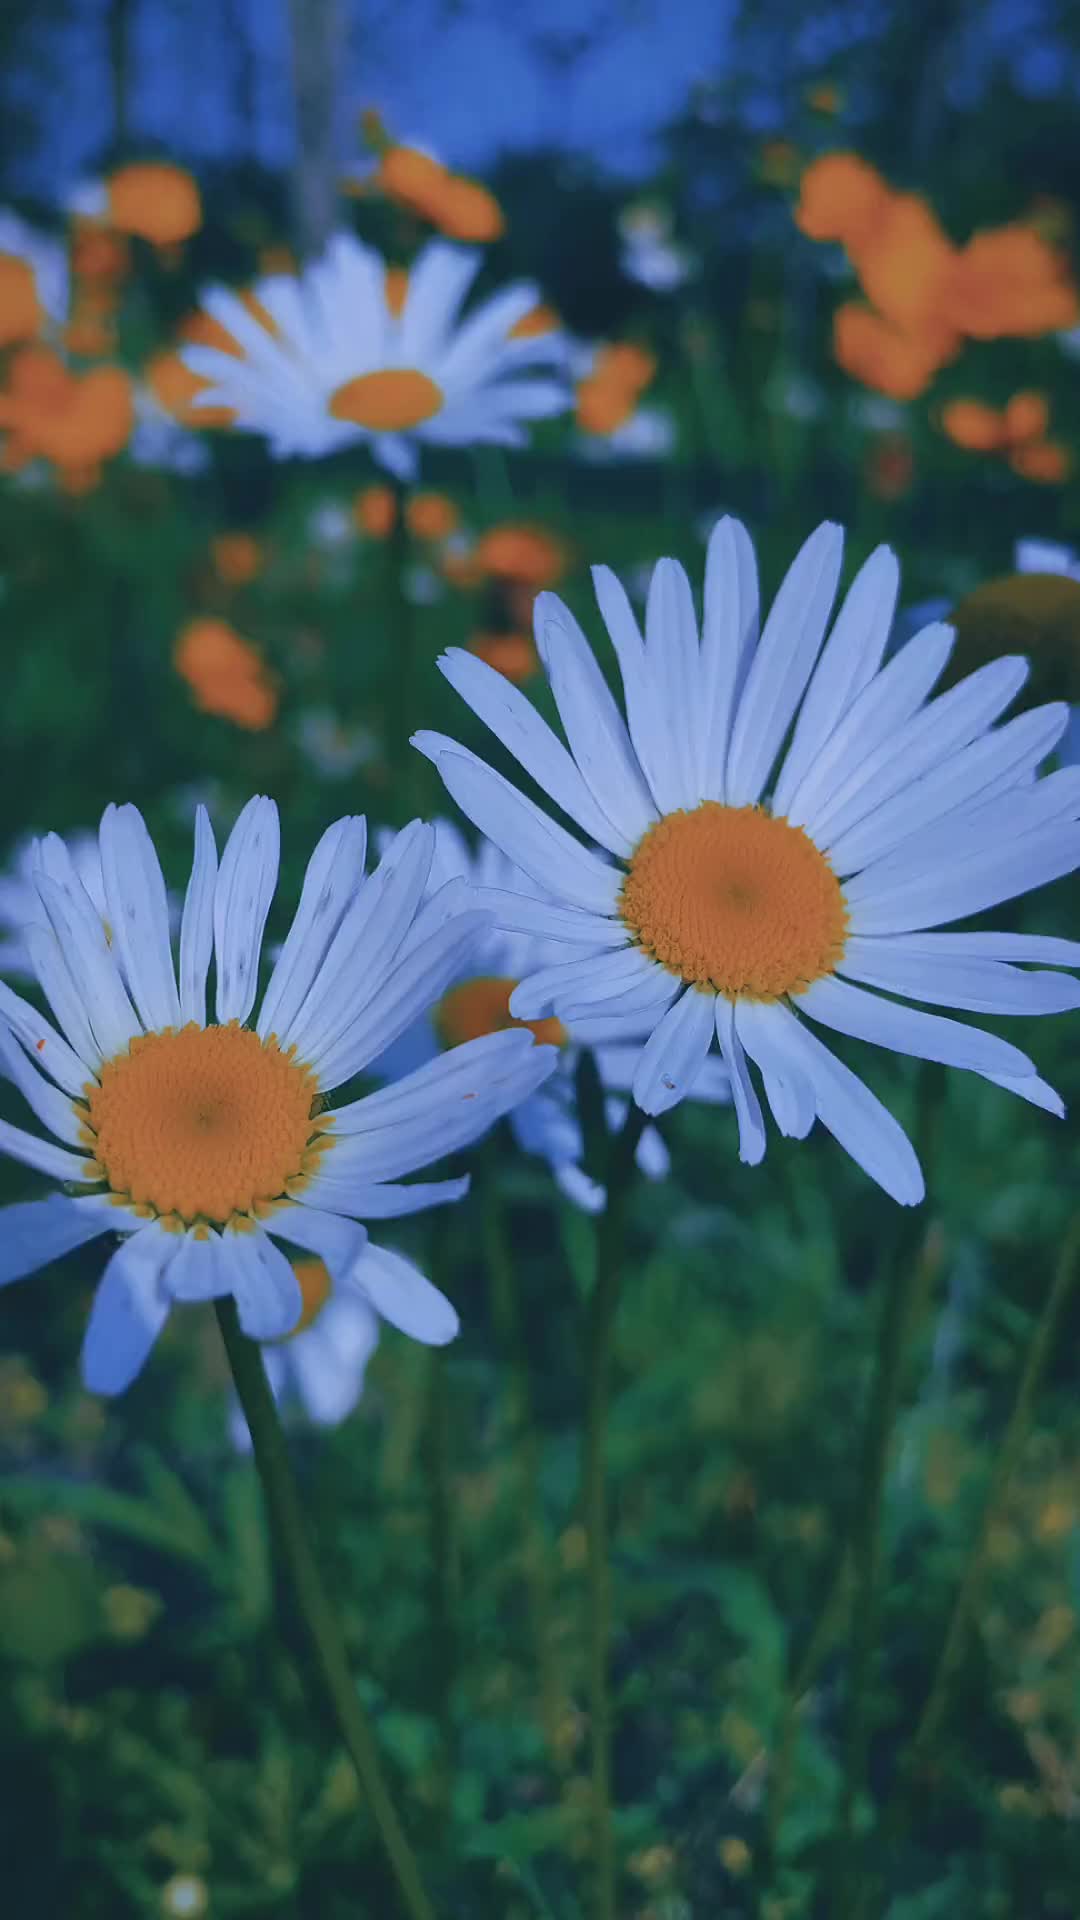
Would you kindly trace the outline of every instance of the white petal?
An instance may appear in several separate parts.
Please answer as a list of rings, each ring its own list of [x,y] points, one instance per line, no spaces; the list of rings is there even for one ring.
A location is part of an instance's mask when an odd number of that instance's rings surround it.
[[[1056,1090],[1037,1075],[1029,1075],[1019,1079],[1011,1076],[992,1073],[979,1076],[1007,1091],[1017,1095],[1029,1103],[1060,1118],[1064,1117],[1065,1110],[1064,1104]]]
[[[827,803],[816,815],[810,829],[817,844],[827,846],[891,796],[912,785],[988,727],[1018,691],[1029,671],[1026,660],[1007,657],[991,662],[937,698],[903,724],[833,791]]]
[[[493,886],[479,886],[474,889],[475,904],[493,913],[497,927],[504,931],[529,934],[541,939],[559,941],[584,947],[619,947],[628,943],[630,936],[624,922],[577,908],[550,903],[533,895]]]
[[[629,733],[634,753],[657,805],[662,805],[660,795],[667,792],[666,733],[653,693],[653,677],[635,617],[624,589],[614,573],[608,567],[592,567],[592,577],[598,604],[618,659],[621,672]]]
[[[692,592],[685,570],[673,559],[660,559],[653,569],[647,598],[645,659],[658,722],[662,732],[662,755],[656,769],[660,782],[656,795],[657,806],[664,812],[696,805],[700,795],[699,767],[702,755],[702,713],[698,630]]]
[[[973,1071],[1002,1072],[1020,1077],[1036,1070],[1024,1054],[1009,1043],[966,1024],[889,1001],[831,976],[817,981],[796,999],[797,1011],[829,1027],[856,1038],[906,1054]]]
[[[974,914],[1070,873],[1080,864],[1080,827],[1072,826],[1026,835],[1012,844],[986,850],[918,878],[897,881],[884,874],[878,879],[873,868],[864,871],[847,891],[852,932],[862,935],[893,933],[926,928]],[[850,897],[855,885],[860,889],[856,900]]]
[[[803,778],[811,771],[828,738],[853,702],[879,669],[891,627],[899,585],[899,567],[895,556],[888,547],[878,547],[859,570],[843,602],[810,683],[771,803],[773,812],[782,816]]]
[[[994,959],[918,951],[896,936],[877,939],[849,938],[839,970],[845,977],[919,1001],[994,1015],[1027,1015],[1052,1014],[1080,1007],[1080,981],[1059,972],[1028,972]],[[934,936],[921,935],[925,942]]]
[[[180,1025],[180,1004],[172,962],[168,901],[164,878],[154,845],[139,810],[131,805],[106,807],[99,836],[105,893],[114,946],[140,1016],[148,1030]]]
[[[785,576],[765,624],[734,718],[725,781],[727,803],[737,806],[755,803],[760,797],[820,651],[839,576],[843,543],[842,529],[826,522],[810,536]]]
[[[582,770],[529,701],[506,677],[470,653],[455,648],[440,656],[437,663],[444,676],[551,799],[594,840],[615,852],[628,853],[631,843],[624,832],[614,826],[587,783]],[[567,729],[574,750],[581,729]],[[419,734],[412,743],[426,751]]]
[[[277,809],[272,800],[256,796],[243,808],[225,846],[215,888],[213,914],[216,963],[216,1016],[218,1023],[247,1020],[255,999],[263,933],[277,881],[280,837]]]
[[[60,1027],[79,1057],[87,1062],[88,1078],[92,1078],[102,1061],[102,1052],[92,1030],[81,998],[76,988],[59,943],[51,928],[32,926],[25,929],[25,939],[36,976]]]
[[[660,980],[663,970],[637,946],[626,947],[580,958],[568,953],[566,961],[538,969],[525,976],[511,992],[509,1007],[514,1018],[537,1019],[557,1010],[603,1011],[610,1000],[612,1012],[627,1012],[629,1008],[619,1003],[628,991],[647,983],[649,1000],[660,997]]]
[[[294,1330],[302,1315],[303,1301],[300,1286],[291,1264],[261,1229],[250,1224],[242,1228],[231,1222],[220,1235],[222,1255],[229,1278],[229,1287],[235,1298],[241,1327],[253,1340],[277,1339]]]
[[[83,1380],[89,1391],[110,1396],[124,1391],[140,1371],[168,1316],[170,1303],[161,1276],[178,1248],[177,1236],[167,1233],[154,1221],[119,1246],[107,1265],[93,1302],[82,1349],[81,1366]]]
[[[817,1115],[813,1083],[785,1046],[783,1031],[772,1017],[771,1006],[745,1001],[739,1003],[737,1018],[738,1034],[747,1052],[761,1071],[770,1108],[781,1134],[787,1137],[801,1139],[809,1135]]]
[[[85,891],[79,903],[46,874],[39,872],[34,880],[71,981],[103,1057],[108,1058],[125,1051],[132,1036],[143,1031],[108,943],[103,923]],[[33,929],[28,935],[32,957],[43,934]]]
[[[701,797],[725,800],[724,782],[732,720],[758,640],[759,596],[756,556],[748,531],[738,520],[726,515],[714,527],[707,549],[701,652],[701,697],[702,719],[699,788]]]
[[[807,1076],[813,1084],[818,1115],[823,1124],[872,1179],[902,1205],[917,1204],[924,1196],[925,1189],[916,1154],[900,1125],[864,1083],[836,1058],[822,1042],[782,1004],[778,1003],[766,1011],[777,1027],[777,1044],[790,1051],[793,1065]]]
[[[766,1149],[766,1132],[760,1105],[748,1068],[745,1051],[736,1026],[734,1004],[718,994],[713,1008],[718,1042],[723,1060],[729,1076],[739,1135],[739,1157],[742,1164],[757,1165],[763,1160]]]
[[[458,974],[466,955],[474,950],[478,934],[487,928],[486,916],[466,912],[437,930],[420,947],[407,942],[399,953],[393,972],[353,1021],[343,1028],[324,1050],[312,1055],[312,1062],[325,1089],[332,1089],[362,1070],[396,1040],[415,1019],[439,998]]]
[[[0,1286],[22,1279],[109,1230],[111,1223],[106,1209],[92,1212],[81,1209],[74,1201],[60,1195],[52,1195],[43,1200],[17,1203],[0,1209]]]
[[[403,1332],[427,1345],[443,1346],[454,1338],[459,1330],[459,1319],[452,1305],[412,1262],[387,1248],[370,1245],[353,1272],[352,1281],[381,1316]]]
[[[328,1301],[312,1328],[296,1337],[285,1351],[294,1369],[299,1393],[309,1418],[319,1426],[339,1425],[355,1407],[362,1395],[366,1366],[379,1341],[379,1316],[357,1292],[339,1295]]]
[[[346,911],[365,878],[367,831],[364,817],[344,817],[327,829],[313,852],[306,871],[298,909],[274,967],[261,1004],[255,1030],[264,1041],[275,1032],[283,1049],[292,1042],[292,1024],[316,978]]]
[[[193,862],[184,904],[180,934],[180,1001],[182,1022],[204,1025],[206,1014],[206,982],[213,950],[213,910],[218,867],[216,844],[206,807],[199,805],[196,811]]]
[[[1080,967],[1080,942],[1056,937],[1022,933],[985,932],[923,933],[889,937],[889,950],[915,954],[931,959],[937,956],[965,958],[983,958],[1014,962],[1069,967]]]
[[[552,593],[542,592],[534,602],[534,625],[537,645],[575,761],[594,800],[613,829],[600,843],[625,856],[656,818],[656,810],[631,745],[627,729],[585,636],[567,607]]]
[[[633,1083],[633,1099],[647,1114],[656,1115],[667,1111],[686,1096],[708,1052],[713,1037],[715,1018],[714,995],[689,987],[668,1010],[647,1041],[638,1064]]]
[[[333,1278],[338,1278],[352,1266],[363,1251],[367,1241],[366,1229],[355,1221],[330,1213],[321,1213],[312,1207],[289,1204],[276,1210],[262,1222],[265,1230],[273,1236],[314,1254],[323,1261]]]
[[[637,1042],[642,1046],[680,990],[681,982],[671,977],[670,987],[664,998],[645,1014],[640,1008],[624,1013],[599,1012],[578,1017],[573,1024],[572,1038],[575,1043],[594,1047]]]
[[[83,1137],[83,1129],[88,1118],[85,1108],[76,1109],[74,1102],[39,1073],[8,1030],[0,1024],[0,1070],[22,1093],[35,1116],[58,1139],[68,1145],[88,1152],[88,1143]]]
[[[925,629],[902,647],[855,699],[824,744],[788,802],[785,815],[793,825],[805,825],[812,833],[817,819],[841,785],[883,743],[895,738],[898,729],[919,707],[943,671],[956,640],[952,627],[938,624]]]
[[[44,1141],[0,1119],[0,1151],[40,1172],[58,1180],[80,1184],[91,1184],[100,1181],[101,1175],[89,1157],[80,1157],[50,1142]]]
[[[591,912],[608,913],[614,911],[622,876],[618,869],[604,864],[492,769],[443,736],[418,733],[412,741],[433,760],[449,792],[472,822],[539,884],[561,899]]]
[[[359,1219],[381,1219],[405,1216],[437,1206],[455,1203],[464,1197],[469,1187],[469,1177],[431,1182],[415,1182],[408,1185],[393,1183],[378,1183],[368,1186],[355,1183],[351,1189],[347,1205],[341,1205],[336,1195],[325,1191],[321,1175],[317,1174],[302,1182],[295,1183],[294,1198],[300,1206]]]
[[[208,1301],[232,1292],[232,1279],[229,1264],[224,1254],[220,1233],[213,1229],[188,1229],[179,1241],[178,1250],[168,1269],[165,1285],[171,1299],[187,1303]]]
[[[78,1055],[52,1025],[27,1002],[14,993],[5,983],[0,982],[0,1019],[4,1020],[26,1049],[59,1086],[71,1095],[81,1095],[93,1080],[93,1069]],[[38,930],[51,939],[46,928]],[[101,1059],[98,1050],[94,1047],[95,1057]]]

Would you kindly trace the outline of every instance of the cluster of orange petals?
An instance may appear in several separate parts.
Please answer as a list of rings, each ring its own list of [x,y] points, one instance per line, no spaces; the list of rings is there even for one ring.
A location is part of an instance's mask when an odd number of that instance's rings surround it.
[[[179,633],[174,654],[175,669],[191,688],[198,709],[228,719],[241,728],[256,731],[270,727],[278,710],[278,693],[256,649],[238,635],[224,620],[201,616],[189,622]]]
[[[817,241],[838,241],[845,247],[870,306],[852,302],[840,308],[833,331],[837,361],[857,379],[900,400],[914,398],[958,351],[964,338],[1029,337],[1074,326],[1080,316],[1080,301],[1063,256],[1032,226],[1014,223],[976,233],[960,248],[949,239],[929,205],[919,195],[895,192],[875,168],[855,154],[838,152],[816,159],[804,170],[795,220],[803,232]]]
[[[545,528],[533,524],[508,522],[500,524],[486,531],[476,543],[471,558],[476,574],[538,590],[556,584],[567,571],[568,557],[563,542]]]
[[[1044,395],[1027,391],[1014,394],[1003,410],[997,410],[978,400],[963,398],[951,401],[942,409],[941,426],[946,435],[958,446],[968,451],[1002,455],[1020,476],[1044,484],[1058,484],[1068,477],[1071,463],[1067,448],[1048,438],[1049,410]]]
[[[388,145],[381,154],[376,184],[388,198],[418,214],[449,237],[466,242],[487,242],[497,240],[505,230],[505,218],[497,200],[479,181],[454,173],[418,149],[402,145]]]
[[[4,464],[10,471],[37,457],[52,461],[69,491],[79,491],[96,480],[102,462],[120,452],[129,439],[134,422],[131,381],[122,368],[109,365],[98,366],[81,375],[72,372],[54,350],[34,344],[18,350],[9,365],[6,385],[0,393],[0,427],[5,430]]]
[[[18,256],[0,252],[0,348],[35,338],[40,329],[44,318],[38,297],[36,278],[31,266]]]
[[[405,506],[405,521],[410,533],[418,540],[434,544],[444,541],[457,529],[460,517],[456,505],[447,495],[434,491],[421,491],[409,496]],[[352,516],[359,531],[370,538],[382,540],[388,538],[397,521],[397,500],[392,487],[378,484],[361,489],[352,501]]]
[[[109,224],[117,231],[144,239],[159,247],[176,246],[191,237],[202,226],[202,206],[198,188],[190,173],[170,163],[153,161],[129,164],[114,171],[107,182]]]
[[[215,573],[223,584],[233,587],[246,585],[257,578],[263,567],[263,554],[260,544],[254,536],[244,531],[224,532],[214,538],[211,544],[211,560]]]
[[[228,407],[195,405],[198,398],[212,383],[186,366],[178,351],[165,350],[151,357],[144,369],[145,378],[160,406],[181,424],[195,428],[217,428],[230,426],[235,418],[234,410]],[[207,346],[238,358],[244,358],[242,348],[224,326],[205,311],[196,310],[182,322],[178,335],[180,343]],[[239,296],[250,314],[272,335],[278,331],[272,317],[253,293],[246,291]]]
[[[599,350],[591,373],[578,384],[576,391],[576,421],[582,431],[599,437],[612,433],[632,415],[641,394],[655,377],[657,365],[655,356],[649,349],[632,342],[606,344]]]

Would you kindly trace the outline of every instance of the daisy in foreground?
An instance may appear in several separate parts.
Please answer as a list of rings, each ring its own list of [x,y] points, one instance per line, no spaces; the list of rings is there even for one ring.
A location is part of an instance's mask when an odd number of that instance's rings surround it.
[[[632,1096],[649,1115],[669,1110],[689,1092],[715,1039],[730,1075],[743,1161],[760,1162],[767,1140],[751,1061],[781,1133],[803,1138],[818,1118],[868,1174],[902,1204],[918,1203],[925,1189],[916,1154],[896,1119],[818,1037],[820,1026],[899,1052],[970,1070],[1059,1115],[1062,1102],[1018,1048],[971,1025],[885,997],[996,1015],[1053,1013],[1080,1005],[1080,983],[1057,971],[1025,971],[1023,963],[1080,966],[1080,943],[1028,934],[930,931],[1053,880],[1080,865],[1080,768],[1035,776],[1067,724],[1065,704],[1046,705],[994,726],[1028,676],[1023,658],[1001,658],[930,700],[954,640],[949,626],[930,625],[882,667],[899,581],[894,555],[879,548],[859,571],[825,640],[841,567],[842,531],[826,523],[807,540],[783,582],[759,638],[755,552],[744,527],[725,518],[710,537],[701,628],[685,570],[663,559],[652,573],[643,638],[625,593],[608,568],[593,569],[597,598],[622,671],[625,721],[573,615],[549,592],[536,600],[537,643],[570,748],[568,752],[519,691],[471,655],[453,650],[439,662],[449,681],[598,851],[578,840],[465,747],[434,732],[415,736],[466,815],[553,897],[550,907],[494,890],[481,896],[503,926],[566,942],[566,958],[523,979],[509,1003],[520,1019],[556,1016],[594,1046],[648,1034],[637,1059]]]
[[[458,1330],[452,1306],[401,1254],[369,1244],[363,1220],[388,1219],[462,1197],[467,1179],[401,1184],[402,1177],[471,1142],[548,1076],[558,1056],[526,1032],[501,1033],[457,1049],[387,1089],[329,1110],[327,1096],[358,1073],[444,991],[487,918],[458,882],[426,898],[434,831],[417,820],[398,834],[371,877],[365,875],[366,827],[362,818],[340,819],[324,833],[309,863],[297,912],[253,1021],[262,937],[277,879],[280,831],[274,802],[256,797],[243,809],[219,862],[209,818],[200,807],[174,970],[165,882],[143,818],[132,805],[106,809],[99,836],[106,919],[84,888],[63,841],[52,834],[39,843],[34,881],[40,910],[25,936],[37,978],[58,1025],[0,984],[0,1065],[53,1141],[0,1120],[0,1150],[64,1185],[65,1193],[0,1209],[0,1283],[16,1280],[99,1235],[120,1234],[93,1303],[83,1353],[84,1379],[95,1392],[120,1392],[139,1371],[173,1303],[234,1295],[241,1326],[254,1340],[276,1340],[297,1329],[306,1307],[302,1283],[278,1241],[321,1260],[335,1289],[353,1290],[393,1324],[422,1341],[441,1344]],[[215,967],[213,1016],[207,1014],[210,961]]]
[[[513,283],[460,319],[460,309],[481,264],[481,254],[436,241],[427,246],[408,270],[387,266],[380,255],[348,234],[336,236],[324,257],[298,277],[272,276],[259,282],[245,300],[219,287],[203,295],[205,309],[235,343],[235,351],[192,345],[181,354],[190,371],[211,382],[197,404],[233,409],[235,427],[266,435],[276,455],[321,456],[344,446],[367,441],[379,463],[404,480],[413,478],[418,464],[417,444],[462,445],[485,442],[517,447],[526,440],[522,423],[566,410],[570,394],[561,380],[538,376],[537,369],[559,370],[564,357],[563,337],[553,328],[537,332],[529,320],[538,308],[539,292],[531,283]]]

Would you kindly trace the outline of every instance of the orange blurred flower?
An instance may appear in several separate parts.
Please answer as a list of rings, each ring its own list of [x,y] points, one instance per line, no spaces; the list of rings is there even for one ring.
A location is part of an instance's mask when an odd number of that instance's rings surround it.
[[[41,327],[43,315],[38,298],[35,274],[29,263],[15,255],[0,252],[0,348],[35,337]]]
[[[1020,476],[1045,484],[1057,484],[1067,478],[1071,468],[1071,456],[1065,447],[1046,438],[1049,425],[1049,409],[1045,396],[1035,391],[1022,391],[1015,394],[1000,412],[980,401],[963,398],[948,403],[941,412],[941,426],[947,437],[967,451],[1002,454]]]
[[[469,642],[469,650],[515,684],[520,684],[536,674],[540,667],[539,657],[532,637],[526,633],[480,633]]]
[[[242,586],[254,580],[262,570],[263,556],[261,546],[254,536],[243,531],[221,533],[211,541],[211,561],[219,579],[228,586]]]
[[[166,350],[151,357],[144,369],[144,375],[159,405],[181,424],[195,429],[227,427],[235,422],[235,410],[222,406],[203,407],[195,404],[198,396],[208,390],[212,382],[188,369],[177,351]],[[178,330],[178,340],[184,344],[209,346],[237,358],[244,358],[243,349],[219,321],[203,310],[195,310],[184,319]],[[273,336],[277,333],[276,322],[251,290],[247,290],[239,296],[251,316]]]
[[[396,499],[393,489],[385,485],[371,485],[357,493],[352,503],[352,516],[359,530],[374,539],[387,539],[394,528],[396,518]]]
[[[473,567],[481,574],[539,589],[556,584],[567,571],[567,555],[563,542],[542,527],[524,523],[503,523],[485,532],[477,542],[472,555]]]
[[[435,222],[448,237],[471,243],[485,243],[498,239],[505,232],[505,216],[495,196],[478,181],[462,176],[450,176],[435,208]]]
[[[170,246],[190,238],[202,225],[202,207],[198,188],[190,173],[168,162],[141,162],[122,167],[112,174],[107,183],[110,222],[116,229],[145,239],[157,246]]]
[[[540,337],[557,329],[561,323],[558,313],[548,305],[541,303],[534,307],[511,327],[508,337],[512,339]]]
[[[598,353],[592,376],[604,382],[625,387],[637,395],[647,387],[655,376],[657,365],[656,357],[649,349],[633,342],[618,342],[604,345]]]
[[[598,349],[591,373],[578,383],[576,391],[576,421],[582,431],[595,435],[605,435],[613,432],[632,415],[640,395],[656,375],[657,357],[647,348],[635,342],[617,342],[603,345]]]
[[[1064,256],[1029,226],[1012,224],[976,233],[957,254],[947,295],[946,310],[949,319],[959,330],[975,338],[1028,337],[1068,329],[1080,321],[1080,302]]]
[[[70,261],[72,273],[77,278],[93,281],[116,281],[126,276],[130,262],[127,241],[97,221],[76,216],[72,224]]]
[[[409,146],[391,145],[383,149],[375,182],[389,198],[417,213],[451,237],[467,242],[485,242],[499,238],[505,229],[504,216],[496,198],[479,181],[453,173],[432,157]]]
[[[410,531],[418,539],[435,542],[445,539],[455,530],[459,522],[459,514],[455,503],[446,495],[436,492],[419,492],[407,501],[405,516]]]
[[[225,621],[201,616],[187,623],[178,636],[174,654],[175,669],[190,687],[199,710],[224,717],[246,730],[262,730],[272,724],[278,709],[277,689],[256,649],[237,634]]]
[[[378,185],[387,196],[425,216],[441,192],[448,172],[435,158],[409,146],[392,145],[383,150],[377,176]]]
[[[943,359],[958,346],[957,331],[942,320],[945,293],[956,252],[927,203],[915,194],[892,194],[887,191],[868,233],[847,239],[847,248],[866,296],[897,328],[940,332]]]
[[[853,152],[836,152],[827,154],[811,162],[803,172],[800,183],[800,199],[794,213],[795,222],[808,237],[821,241],[838,241],[849,247],[856,247],[872,238],[875,223],[881,216],[890,195],[888,184],[874,167]]]
[[[61,469],[90,470],[123,449],[129,439],[135,419],[129,376],[119,366],[99,366],[80,376],[70,371],[57,354],[44,347],[23,348],[10,364],[7,387],[0,395],[0,425],[8,429],[16,464],[27,458],[42,457]]]
[[[903,332],[869,307],[857,302],[847,302],[837,309],[833,321],[833,347],[836,360],[845,372],[865,385],[901,401],[913,399],[924,391],[940,364],[940,339]]]

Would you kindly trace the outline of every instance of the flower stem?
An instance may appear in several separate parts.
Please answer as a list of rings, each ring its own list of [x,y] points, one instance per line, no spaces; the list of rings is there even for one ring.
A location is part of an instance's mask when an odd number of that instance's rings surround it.
[[[432,1635],[441,1750],[439,1762],[437,1810],[440,1829],[444,1829],[449,1818],[453,1788],[455,1748],[454,1692],[457,1664],[457,1626],[459,1585],[451,1468],[451,1425],[445,1351],[432,1347],[426,1356],[428,1369],[427,1410],[427,1463],[432,1581]]]
[[[961,1667],[972,1618],[986,1570],[987,1545],[1028,1439],[1034,1405],[1060,1318],[1080,1272],[1080,1213],[1072,1219],[1062,1243],[1051,1284],[1028,1345],[1005,1433],[994,1465],[978,1525],[970,1543],[928,1695],[912,1739],[900,1761],[896,1781],[880,1827],[873,1854],[884,1870],[902,1827],[922,1766],[940,1733],[955,1679]],[[868,1910],[874,1887],[866,1887],[856,1910],[856,1920]]]
[[[609,1146],[605,1207],[597,1222],[595,1280],[587,1311],[585,1360],[587,1400],[581,1463],[582,1495],[587,1544],[587,1612],[588,1690],[591,1740],[592,1818],[595,1920],[615,1920],[615,1852],[611,1813],[611,1708],[608,1670],[612,1612],[608,1541],[608,1514],[605,1449],[615,1325],[621,1283],[624,1217],[636,1150],[647,1118],[632,1101],[621,1129]]]
[[[424,1889],[417,1862],[399,1820],[384,1779],[373,1730],[352,1682],[343,1636],[315,1560],[277,1409],[266,1376],[258,1345],[242,1334],[234,1301],[226,1296],[214,1304],[240,1402],[251,1434],[255,1458],[272,1523],[346,1748],[352,1760],[410,1920],[436,1920]]]
[[[411,541],[407,514],[409,491],[402,482],[394,481],[394,517],[387,544],[390,627],[395,652],[391,720],[386,749],[395,777],[394,786],[400,797],[400,813],[405,823],[422,810],[425,759],[409,744],[415,718],[416,640],[414,610],[406,588],[411,557]],[[398,753],[403,756],[399,767],[393,767]]]

